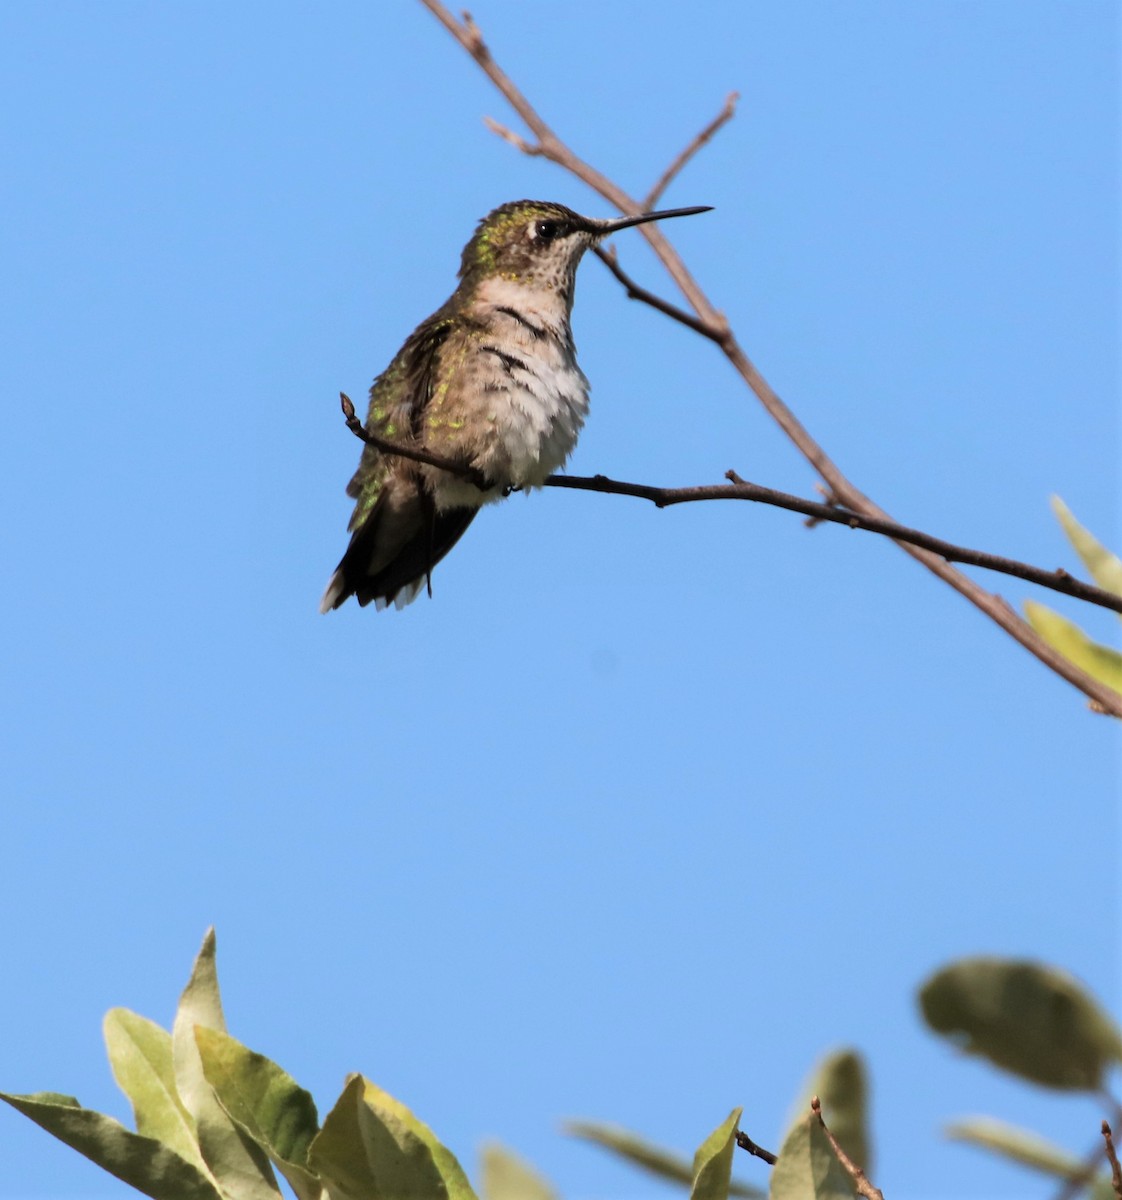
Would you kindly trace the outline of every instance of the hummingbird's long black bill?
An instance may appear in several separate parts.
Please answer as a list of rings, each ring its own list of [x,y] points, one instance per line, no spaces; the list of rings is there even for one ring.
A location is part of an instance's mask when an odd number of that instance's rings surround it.
[[[714,210],[712,206],[695,206],[640,214],[597,223],[599,231],[605,236],[620,230],[640,224],[665,219],[698,214]]]

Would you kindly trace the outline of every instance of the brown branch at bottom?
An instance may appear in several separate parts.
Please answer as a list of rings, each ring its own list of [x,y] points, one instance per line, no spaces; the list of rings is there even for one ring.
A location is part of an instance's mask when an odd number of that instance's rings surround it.
[[[819,1097],[815,1095],[811,1101],[811,1108],[827,1138],[840,1164],[852,1180],[859,1195],[866,1197],[866,1200],[884,1200],[883,1193],[870,1182],[862,1168],[853,1162],[826,1125],[822,1115]]]
[[[1103,1119],[1101,1129],[1105,1145],[1105,1152],[1111,1167],[1111,1182],[1113,1191],[1118,1200],[1122,1200],[1122,1168],[1114,1144],[1111,1126],[1107,1121]]]
[[[759,1158],[769,1165],[774,1165],[778,1160],[778,1156],[755,1143],[749,1136],[737,1129],[736,1134],[736,1145],[751,1155]]]

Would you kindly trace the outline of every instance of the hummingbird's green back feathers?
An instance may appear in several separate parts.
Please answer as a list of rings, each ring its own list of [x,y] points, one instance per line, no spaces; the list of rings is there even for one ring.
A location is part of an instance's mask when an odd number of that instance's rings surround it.
[[[322,613],[339,606],[353,593],[361,606],[376,601],[381,608],[394,601],[401,607],[410,602],[429,579],[432,567],[451,549],[475,515],[475,508],[438,514],[416,466],[408,460],[388,456],[368,443],[346,491],[356,502],[348,528],[354,536],[321,601]],[[371,386],[366,428],[391,441],[420,442],[423,436],[424,419],[438,378],[440,350],[452,330],[453,322],[437,313],[416,329],[383,374]]]
[[[424,417],[429,405],[437,378],[439,350],[452,330],[453,321],[436,313],[414,331],[386,370],[373,382],[365,425],[367,429],[391,441],[408,442],[422,437]],[[374,446],[366,444],[359,465],[346,490],[357,502],[348,527],[352,531],[358,528],[375,503],[390,465],[404,460],[390,460]]]

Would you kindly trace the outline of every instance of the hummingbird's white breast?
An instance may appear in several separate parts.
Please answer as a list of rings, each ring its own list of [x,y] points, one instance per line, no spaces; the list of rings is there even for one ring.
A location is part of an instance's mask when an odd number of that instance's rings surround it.
[[[492,493],[481,493],[471,482],[441,473],[433,477],[438,507],[475,506],[500,497],[504,488],[534,488],[563,466],[575,446],[589,407],[589,383],[578,365],[569,322],[569,307],[563,294],[500,279],[490,279],[481,287],[471,314],[480,322],[456,372],[464,416],[464,446],[470,449],[472,462],[499,485]]]

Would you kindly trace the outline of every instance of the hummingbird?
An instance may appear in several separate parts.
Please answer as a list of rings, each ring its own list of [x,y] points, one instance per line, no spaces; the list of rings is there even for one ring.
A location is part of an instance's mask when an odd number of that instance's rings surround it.
[[[385,452],[368,443],[346,493],[356,501],[349,527],[351,540],[323,595],[319,611],[327,613],[354,595],[360,605],[405,607],[426,587],[431,596],[431,571],[461,537],[481,507],[515,492],[542,487],[547,477],[562,467],[573,449],[588,412],[590,384],[578,365],[570,324],[576,269],[586,251],[614,232],[647,222],[711,211],[709,207],[688,207],[602,220],[585,217],[560,204],[523,199],[500,206],[483,218],[463,251],[456,289],[446,303],[418,326],[371,388],[365,429],[381,438],[422,449],[465,467],[463,475]]]

